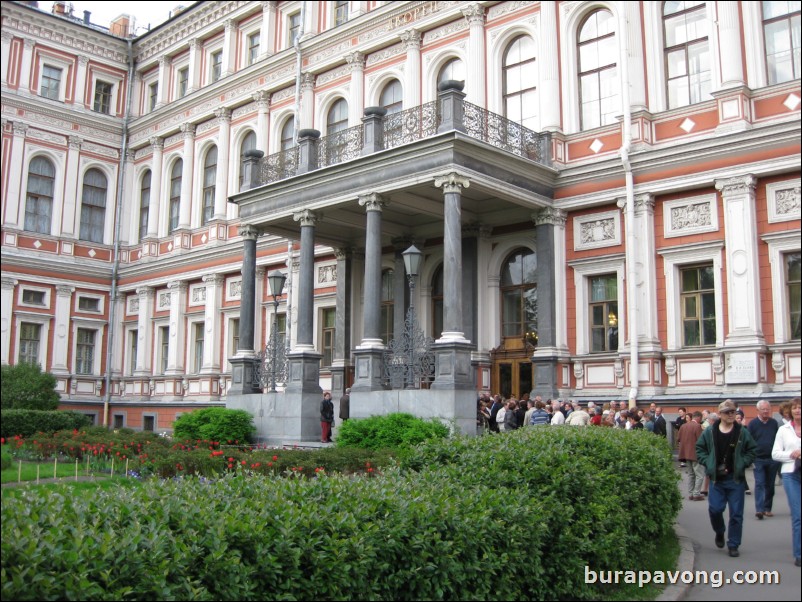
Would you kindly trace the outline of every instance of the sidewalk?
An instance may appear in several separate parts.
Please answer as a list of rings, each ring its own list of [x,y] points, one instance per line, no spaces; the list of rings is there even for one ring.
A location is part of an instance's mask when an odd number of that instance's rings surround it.
[[[791,525],[789,509],[785,492],[781,485],[776,486],[773,508],[774,517],[758,520],[755,516],[754,494],[746,496],[741,554],[739,558],[729,558],[726,547],[719,550],[714,543],[714,534],[710,525],[707,501],[692,502],[687,499],[687,478],[684,469],[679,486],[685,502],[676,522],[692,541],[695,552],[694,571],[720,571],[724,581],[738,571],[778,571],[780,584],[724,584],[720,587],[713,587],[712,583],[694,585],[686,590],[682,599],[696,601],[710,600],[759,601],[764,600],[799,601],[802,588],[802,569],[795,567],[791,549]],[[750,486],[754,492],[753,471],[747,470],[747,476]],[[726,511],[725,522],[729,519]]]

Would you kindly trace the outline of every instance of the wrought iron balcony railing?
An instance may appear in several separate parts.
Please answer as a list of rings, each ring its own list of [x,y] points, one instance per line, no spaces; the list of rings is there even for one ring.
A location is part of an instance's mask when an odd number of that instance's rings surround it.
[[[337,164],[359,157],[362,151],[363,145],[363,126],[360,125],[334,133],[319,139],[318,154],[318,160],[320,168]]]

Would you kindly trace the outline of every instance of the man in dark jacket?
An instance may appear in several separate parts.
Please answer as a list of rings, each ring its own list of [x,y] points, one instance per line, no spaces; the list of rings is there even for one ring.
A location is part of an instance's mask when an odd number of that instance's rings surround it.
[[[663,416],[663,411],[662,407],[657,406],[655,410],[654,428],[653,429],[654,434],[664,437],[667,437],[667,426],[665,418]]]
[[[725,532],[728,536],[726,542],[731,557],[739,557],[739,547],[741,543],[745,494],[746,489],[745,472],[746,468],[753,463],[757,453],[757,445],[747,430],[736,423],[735,416],[737,408],[731,400],[727,400],[718,405],[718,420],[703,432],[696,445],[697,460],[705,466],[706,473],[710,480],[708,501],[711,524],[715,534],[715,545],[722,549],[725,544]],[[729,505],[729,522],[725,528],[723,516],[724,510]]]
[[[344,394],[340,397],[339,415],[340,419],[344,422],[348,420],[350,416],[350,395],[351,389],[346,387]]]
[[[750,421],[747,428],[758,446],[757,457],[754,462],[755,500],[756,518],[762,520],[764,516],[773,517],[772,511],[776,477],[781,465],[772,459],[772,450],[779,425],[775,419],[771,417],[772,409],[769,401],[761,400],[756,406],[758,413],[758,417]]]

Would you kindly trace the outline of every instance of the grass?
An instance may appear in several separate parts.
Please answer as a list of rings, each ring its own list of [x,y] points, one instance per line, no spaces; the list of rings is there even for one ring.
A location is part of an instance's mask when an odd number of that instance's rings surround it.
[[[638,560],[638,566],[621,567],[622,570],[649,571],[653,574],[657,571],[676,571],[680,550],[679,542],[673,530],[668,530],[652,548],[644,550],[643,554]],[[629,600],[655,600],[663,591],[665,585],[650,584],[640,587],[636,584],[620,584],[616,586],[610,586],[609,592],[602,591],[602,595],[600,599],[609,602],[613,602]]]
[[[37,485],[30,482],[25,485],[18,487],[7,487],[2,489],[2,499],[8,499],[21,496],[27,491],[34,487],[41,491],[66,493],[73,496],[91,493],[100,490],[110,490],[122,488],[129,489],[139,488],[142,484],[141,480],[116,476],[112,479],[104,477],[96,481],[81,481],[77,482],[68,480]]]
[[[4,469],[0,472],[0,482],[4,484],[21,481],[25,482],[37,480],[37,466],[39,479],[54,479],[54,465],[53,461],[33,462],[19,461],[14,460],[10,468]],[[93,476],[100,478],[106,477],[111,464],[98,465],[96,462],[87,472],[86,463],[78,463],[78,477]],[[74,478],[76,473],[76,463],[56,463],[55,468],[55,478]],[[124,467],[118,464],[115,468],[115,472],[119,471],[124,472]]]

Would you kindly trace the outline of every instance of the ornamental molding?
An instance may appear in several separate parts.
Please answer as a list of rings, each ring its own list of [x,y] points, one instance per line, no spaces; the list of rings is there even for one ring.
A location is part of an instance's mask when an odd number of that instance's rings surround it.
[[[89,142],[83,142],[82,146],[80,147],[82,151],[115,159],[119,159],[119,151],[115,149]]]
[[[552,225],[564,228],[567,220],[567,213],[560,209],[549,207],[545,207],[537,212],[532,214],[532,218],[535,225]]]
[[[532,2],[528,0],[518,0],[511,2],[504,2],[491,7],[488,11],[487,16],[488,20],[498,18],[521,9],[531,7]]]
[[[405,53],[405,49],[404,44],[400,43],[373,53],[368,56],[366,63],[367,66],[371,66],[391,58]]]
[[[62,146],[66,146],[66,140],[64,136],[51,133],[36,129],[30,129],[27,135],[28,139],[38,140]]]
[[[713,232],[719,230],[717,203],[717,195],[712,194],[663,202],[664,237],[669,238],[706,232]]]
[[[322,217],[322,213],[306,209],[299,212],[293,213],[293,220],[299,222],[301,227],[313,227]]]
[[[317,81],[318,85],[323,85],[332,81],[349,76],[351,69],[348,65],[344,65],[326,72],[318,76]]]
[[[434,186],[438,188],[442,187],[445,194],[450,193],[461,193],[462,189],[470,187],[470,180],[466,177],[461,176],[456,172],[452,172],[441,176],[435,177],[434,182]]]
[[[735,177],[721,180],[716,180],[715,184],[715,188],[721,192],[723,197],[727,197],[733,195],[754,194],[757,179],[754,175],[748,174],[749,175]]]
[[[794,179],[766,185],[766,197],[768,213],[768,222],[773,223],[797,220],[802,217],[802,213],[800,197],[800,185],[801,179]]]
[[[574,225],[574,251],[584,250],[621,245],[621,235],[620,212],[616,210],[575,217],[573,221]]]
[[[438,28],[433,29],[424,33],[423,38],[423,44],[430,44],[438,40],[449,37],[456,34],[469,29],[469,22],[463,18]]]
[[[365,207],[366,211],[376,211],[381,212],[383,207],[388,203],[383,196],[377,193],[370,193],[363,195],[359,195],[358,202],[360,206]]]

